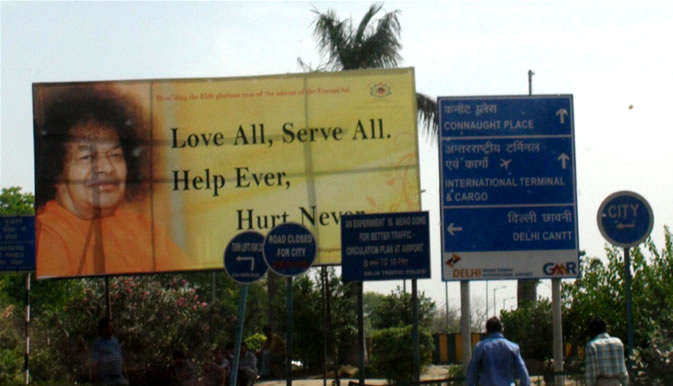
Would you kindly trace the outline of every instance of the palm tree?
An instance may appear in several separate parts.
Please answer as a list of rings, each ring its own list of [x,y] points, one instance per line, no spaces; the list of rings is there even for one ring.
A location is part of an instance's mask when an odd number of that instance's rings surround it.
[[[383,3],[374,3],[368,10],[358,25],[354,26],[352,19],[339,19],[334,10],[327,10],[324,14],[315,9],[312,11],[317,15],[314,24],[314,34],[321,54],[325,62],[316,68],[312,68],[300,59],[299,64],[307,71],[334,71],[375,68],[395,68],[402,59],[399,52],[402,47],[400,40],[401,28],[398,17],[400,10],[384,13],[378,20],[374,21],[375,16],[383,9]],[[434,136],[437,132],[436,101],[421,93],[417,93],[417,105],[418,117],[424,128]]]
[[[314,35],[324,63],[313,69],[299,58],[298,62],[305,71],[335,71],[376,68],[395,68],[402,59],[400,52],[401,48],[400,37],[401,28],[398,17],[400,10],[385,13],[375,21],[375,18],[383,9],[383,3],[376,3],[371,5],[356,27],[351,19],[339,19],[334,10],[328,10],[324,13],[314,9],[316,16],[314,23]],[[417,92],[417,106],[418,118],[425,130],[434,136],[437,132],[436,100]],[[358,336],[351,336],[346,348],[351,349],[345,353],[346,362],[357,363],[358,353],[352,350],[358,346]],[[362,283],[353,282],[348,285],[349,298],[353,299],[362,296]]]
[[[375,22],[374,18],[383,8],[383,3],[374,3],[368,10],[355,29],[352,19],[340,20],[333,9],[323,13],[313,10],[317,16],[314,22],[314,35],[325,62],[314,70],[299,58],[299,63],[305,70],[314,71],[335,71],[372,68],[395,68],[402,59],[399,52],[402,47],[400,41],[401,27],[398,18],[399,10],[386,13]],[[424,129],[433,137],[438,136],[438,118],[436,113],[437,105],[435,100],[421,93],[416,93],[418,117]],[[536,300],[536,287],[539,280],[518,280],[518,295],[519,303]]]

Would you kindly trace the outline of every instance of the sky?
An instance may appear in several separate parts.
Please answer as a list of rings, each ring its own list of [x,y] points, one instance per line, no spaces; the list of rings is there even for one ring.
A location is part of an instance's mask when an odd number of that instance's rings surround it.
[[[384,11],[400,10],[403,67],[415,67],[416,90],[431,96],[473,96],[524,95],[528,93],[528,71],[533,69],[533,94],[572,94],[574,98],[576,160],[580,249],[590,256],[603,257],[606,244],[595,222],[600,203],[614,191],[633,190],[647,199],[654,211],[653,240],[663,247],[663,227],[673,225],[673,127],[670,104],[673,87],[673,51],[669,48],[673,31],[673,1],[511,1],[487,0],[465,1],[385,1]],[[362,1],[344,2],[263,1],[247,2],[0,2],[1,14],[0,186],[22,186],[25,191],[34,192],[31,83],[50,82],[168,78],[201,78],[246,76],[302,72],[297,58],[314,66],[322,63],[312,33],[313,11],[334,10],[341,17],[359,21],[371,3]],[[459,282],[441,282],[438,143],[419,129],[422,208],[431,212],[432,279],[418,280],[418,288],[444,308],[446,290],[450,308],[460,308]],[[493,306],[493,289],[498,287],[496,308],[516,306],[516,281],[488,282],[471,283],[473,307],[484,307],[485,293]],[[365,291],[389,292],[402,282],[366,282]],[[541,296],[550,296],[550,280],[542,280],[537,290]]]

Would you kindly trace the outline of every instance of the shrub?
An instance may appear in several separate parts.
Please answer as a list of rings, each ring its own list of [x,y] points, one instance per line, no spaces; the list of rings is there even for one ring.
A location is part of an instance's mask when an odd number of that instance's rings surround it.
[[[413,381],[413,363],[414,363],[412,346],[412,325],[400,327],[395,327],[378,330],[373,336],[372,351],[372,367],[390,382],[394,384],[408,383]],[[433,348],[432,337],[428,331],[421,329],[419,332],[420,354],[420,364],[421,370],[431,362],[432,352]]]
[[[248,347],[248,350],[255,352],[261,351],[262,348],[266,340],[266,336],[260,333],[256,333],[252,335],[244,339],[244,340]]]

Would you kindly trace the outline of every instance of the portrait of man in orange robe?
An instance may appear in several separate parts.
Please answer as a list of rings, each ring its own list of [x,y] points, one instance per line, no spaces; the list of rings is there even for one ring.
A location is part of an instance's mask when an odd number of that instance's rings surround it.
[[[37,209],[36,226],[36,277],[63,277],[134,273],[179,270],[187,258],[180,248],[174,244],[166,231],[146,217],[147,204],[139,210],[137,203],[141,202],[151,184],[151,170],[148,135],[149,129],[148,120],[134,99],[107,84],[74,84],[49,87],[35,86],[36,198]]]

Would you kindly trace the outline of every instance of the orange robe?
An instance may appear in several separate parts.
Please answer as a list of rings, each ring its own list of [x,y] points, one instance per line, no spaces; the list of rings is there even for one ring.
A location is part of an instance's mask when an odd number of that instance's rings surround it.
[[[121,274],[178,270],[189,265],[188,257],[171,240],[167,233],[136,212],[125,208],[118,208],[114,215],[90,220],[80,219],[54,201],[49,201],[38,215],[36,223],[36,277],[42,278]]]

